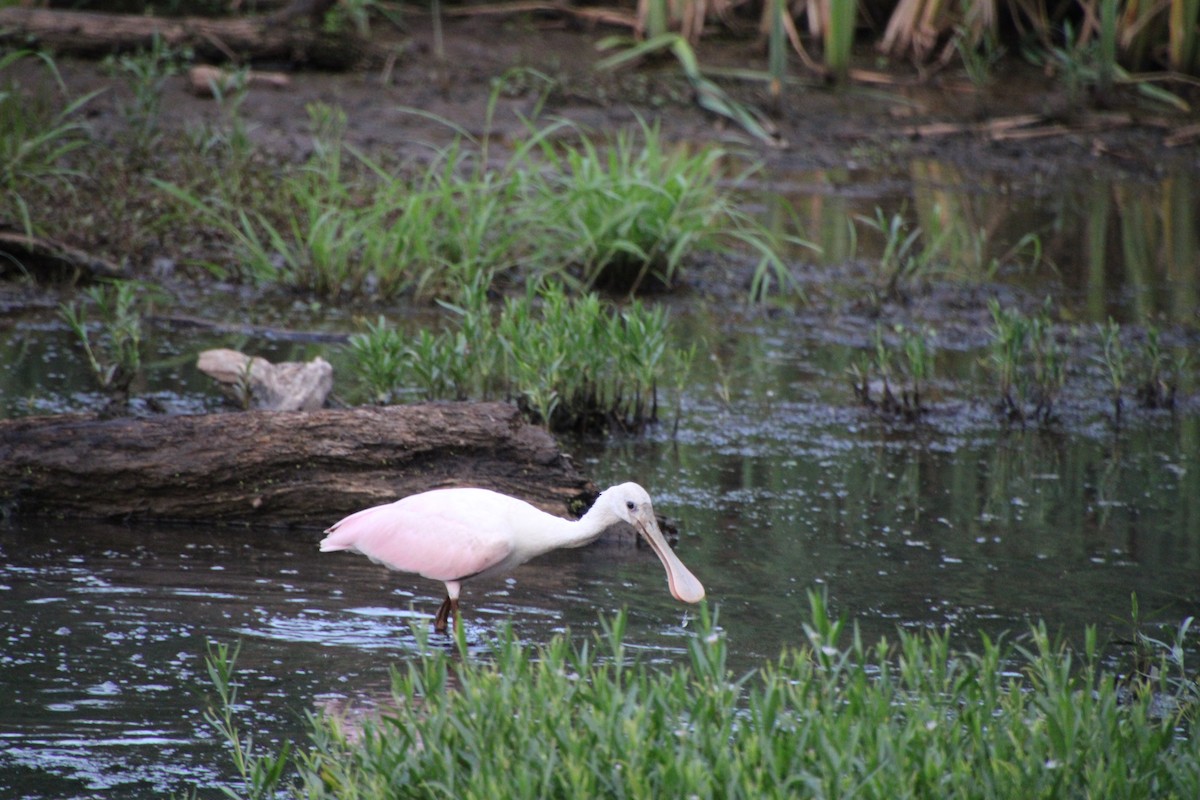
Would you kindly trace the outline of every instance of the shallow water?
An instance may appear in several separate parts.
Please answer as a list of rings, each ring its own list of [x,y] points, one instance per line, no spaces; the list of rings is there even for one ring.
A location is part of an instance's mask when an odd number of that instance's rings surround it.
[[[1086,625],[1100,625],[1104,640],[1127,636],[1130,592],[1137,592],[1146,618],[1176,622],[1200,607],[1200,487],[1195,426],[1163,425],[1124,439],[1117,454],[1104,440],[1066,443],[1035,435],[1001,438],[983,433],[918,442],[834,412],[824,419],[801,403],[777,401],[770,414],[692,408],[675,439],[664,431],[581,454],[600,482],[635,475],[654,490],[658,508],[681,527],[680,556],[704,582],[730,642],[732,669],[741,673],[801,642],[808,587],[825,586],[836,610],[854,617],[869,638],[892,633],[896,627],[948,626],[968,646],[978,631],[1021,633],[1035,617],[1075,639]],[[208,640],[240,644],[241,719],[261,743],[299,736],[305,712],[377,701],[387,690],[390,668],[417,652],[412,626],[426,624],[440,598],[437,584],[388,574],[359,556],[317,553],[318,533],[26,521],[0,531],[4,707],[0,729],[0,794],[6,797],[156,797],[191,786],[210,787],[230,778],[230,761],[202,719],[212,695],[203,664]],[[530,645],[568,628],[578,640],[598,631],[598,614],[629,609],[628,642],[647,661],[683,661],[691,613],[669,597],[661,568],[649,549],[604,545],[551,555],[521,568],[510,579],[466,588],[464,607],[470,639],[478,646],[507,619]]]
[[[676,323],[685,342],[702,338],[711,356],[700,360],[679,412],[641,436],[564,443],[598,484],[634,479],[649,487],[659,511],[678,523],[680,557],[704,583],[730,643],[732,669],[744,673],[803,640],[807,589],[825,586],[835,610],[855,619],[869,639],[907,628],[948,626],[960,644],[970,647],[979,632],[1019,634],[1036,618],[1075,641],[1087,625],[1099,626],[1115,667],[1122,665],[1132,592],[1149,621],[1173,624],[1200,610],[1200,421],[1194,409],[1138,414],[1122,431],[1113,428],[1100,397],[1070,397],[1084,412],[1053,432],[999,428],[982,396],[988,380],[978,373],[980,331],[948,334],[941,340],[931,414],[919,425],[887,423],[854,406],[843,376],[853,354],[870,343],[860,324],[679,309]],[[387,573],[358,556],[317,553],[320,519],[307,531],[112,525],[22,519],[0,527],[0,795],[7,798],[158,797],[195,788],[206,798],[233,775],[230,760],[203,720],[212,696],[203,662],[209,641],[240,643],[240,719],[260,743],[298,738],[307,712],[374,703],[387,691],[390,668],[418,652],[411,627],[425,625],[441,599],[439,585]],[[934,204],[926,195],[962,178],[915,168],[912,176],[857,195],[844,189],[855,176],[809,177],[832,185],[795,193],[790,199],[826,242],[828,257],[871,261],[870,241],[837,255],[838,220],[902,198],[925,214],[954,201],[955,216],[987,221],[996,248],[1020,234],[1028,217],[1042,220],[1058,269],[1008,275],[1011,281],[1057,292],[1082,323],[1105,318],[1185,323],[1196,321],[1195,220],[1172,240],[1176,261],[1159,260],[1149,243],[1177,208],[1191,208],[1196,199],[1168,182],[1142,192],[1113,184],[1081,207],[1073,192],[1013,191],[984,182]],[[628,608],[627,641],[644,659],[663,664],[684,660],[694,612],[671,599],[660,564],[648,549],[605,545],[553,554],[521,568],[508,580],[466,588],[463,613],[475,648],[507,620],[531,646],[567,629],[579,640],[599,631],[598,615]],[[33,312],[9,323],[0,347],[0,416],[70,410],[94,404],[83,366],[53,312]],[[279,360],[323,355],[340,368],[336,345],[306,337],[272,339],[159,323],[152,328],[147,382],[136,391],[175,413],[216,409],[221,401],[191,366],[200,348],[229,345]],[[294,327],[351,329],[346,318],[305,309]],[[1089,242],[1107,243],[1088,258],[1069,259]],[[1126,219],[1149,217],[1140,236]]]

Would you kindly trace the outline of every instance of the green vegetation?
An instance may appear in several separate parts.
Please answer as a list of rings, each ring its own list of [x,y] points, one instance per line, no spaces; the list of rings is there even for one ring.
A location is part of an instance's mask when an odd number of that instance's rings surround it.
[[[231,752],[236,770],[247,791],[247,798],[275,798],[275,789],[281,785],[289,765],[292,748],[291,743],[284,743],[277,754],[264,752],[262,747],[256,746],[252,735],[242,733],[238,725],[235,711],[238,701],[234,668],[239,648],[217,643],[210,643],[206,662],[207,674],[216,694],[217,703],[205,711],[204,718],[207,724],[225,741],[232,745]],[[244,796],[225,786],[225,793],[235,800]]]
[[[182,72],[184,65],[192,59],[191,52],[177,52],[156,35],[149,50],[111,56],[105,61],[109,72],[126,76],[132,98],[119,104],[119,112],[127,118],[129,156],[141,167],[147,164],[155,147],[159,145],[161,138],[161,113],[162,95],[168,79]]]
[[[1102,354],[1098,361],[1103,368],[1109,384],[1113,409],[1113,419],[1118,426],[1121,422],[1123,406],[1122,393],[1125,387],[1127,373],[1129,369],[1128,356],[1121,338],[1120,325],[1110,317],[1106,324],[1097,326],[1102,346]]]
[[[1174,409],[1180,379],[1189,359],[1186,350],[1172,358],[1162,346],[1160,330],[1156,327],[1152,326],[1147,329],[1145,339],[1141,346],[1140,371],[1136,392],[1137,398],[1142,407],[1150,409]]]
[[[1015,642],[982,637],[976,653],[951,647],[948,632],[898,630],[896,639],[865,643],[855,629],[829,615],[824,596],[810,591],[811,614],[803,626],[801,645],[749,676],[732,676],[726,666],[726,637],[703,607],[685,665],[651,669],[623,644],[624,616],[612,618],[593,642],[576,644],[565,634],[531,650],[506,627],[482,657],[468,647],[460,629],[456,654],[428,647],[420,629],[421,653],[393,673],[394,703],[353,733],[338,719],[313,718],[308,749],[295,755],[286,774],[276,757],[253,749],[220,710],[209,714],[234,750],[248,797],[362,798],[367,797],[835,797],[880,798],[964,797],[1006,800],[1020,797],[1191,798],[1200,793],[1200,737],[1179,734],[1196,710],[1196,689],[1182,659],[1190,618],[1164,639],[1140,638],[1145,667],[1131,684],[1102,666],[1096,633],[1089,629],[1082,654],[1055,642],[1040,624]],[[230,684],[227,652],[218,650],[220,685]]]
[[[1041,242],[1035,233],[1027,233],[1003,252],[993,255],[995,244],[986,229],[972,226],[970,214],[936,198],[911,219],[905,209],[887,215],[877,206],[874,217],[857,215],[854,220],[879,238],[880,248],[877,263],[877,279],[871,289],[871,304],[877,309],[887,302],[905,302],[919,284],[937,280],[968,282],[993,281],[1003,268],[1014,267],[1022,271],[1035,268],[1042,261]],[[860,238],[855,230],[852,237],[853,247],[857,249]],[[938,176],[922,176],[936,181]]]
[[[509,298],[495,316],[487,301],[487,282],[482,280],[464,289],[455,304],[444,304],[452,313],[450,325],[438,335],[425,330],[408,339],[381,319],[351,340],[351,368],[376,402],[392,402],[414,393],[423,399],[513,399],[535,420],[558,430],[586,430],[613,427],[636,430],[658,418],[658,386],[681,386],[695,350],[681,352],[667,348],[667,318],[664,309],[647,307],[636,301],[619,310],[590,293],[572,299],[558,283],[551,282],[522,296]]]
[[[83,177],[67,160],[68,155],[88,145],[87,130],[79,112],[95,93],[71,100],[66,99],[66,89],[51,57],[14,50],[0,57],[0,76],[10,66],[23,58],[38,58],[54,76],[66,103],[61,108],[47,101],[51,98],[25,91],[11,78],[0,84],[0,186],[4,207],[0,211],[1,216],[19,220],[25,233],[31,235],[36,232],[37,226],[32,218],[26,193],[33,190],[68,192],[73,190],[72,181]]]
[[[908,286],[919,280],[928,279],[941,259],[945,239],[945,235],[926,236],[923,227],[909,222],[902,211],[888,216],[878,207],[873,217],[858,216],[856,220],[882,237],[883,245],[878,261],[879,281],[874,290],[875,305],[879,307],[883,302],[901,299]]]
[[[1051,300],[1048,296],[1036,316],[1028,317],[1018,309],[1003,308],[996,299],[991,299],[988,304],[992,319],[991,342],[986,364],[996,383],[1000,396],[996,405],[997,411],[1009,421],[1024,424],[1030,419],[1046,426],[1054,419],[1055,404],[1066,380],[1067,354],[1056,341],[1051,316]]]
[[[315,135],[314,153],[304,167],[285,174],[272,198],[250,211],[241,206],[242,197],[225,195],[222,186],[187,188],[157,181],[187,214],[198,215],[225,233],[233,245],[232,260],[244,276],[262,283],[280,283],[331,298],[371,295],[387,298],[408,294],[419,299],[449,297],[484,274],[499,279],[521,268],[525,273],[632,294],[650,282],[671,285],[696,254],[746,249],[758,257],[750,289],[755,299],[794,292],[795,286],[777,251],[776,238],[737,207],[718,185],[726,155],[718,148],[703,148],[695,154],[666,146],[656,127],[643,124],[637,134],[621,131],[605,149],[579,131],[577,144],[561,141],[562,124],[533,130],[500,167],[489,166],[486,141],[476,150],[461,138],[424,163],[391,169],[344,144],[345,114],[324,105],[309,108]],[[208,264],[215,272],[227,271],[224,265]]]
[[[142,359],[142,333],[143,301],[138,298],[138,286],[130,281],[90,287],[85,293],[88,303],[73,303],[60,305],[60,315],[73,332],[87,360],[98,387],[110,396],[115,407],[122,408],[128,404],[131,384],[140,372]],[[89,322],[88,305],[93,307],[98,317],[95,323]]]
[[[933,375],[933,361],[930,344],[936,333],[925,328],[915,332],[898,323],[893,329],[896,345],[888,342],[881,325],[876,327],[873,351],[862,355],[846,370],[853,392],[861,404],[886,416],[915,421],[927,409],[922,403],[923,390]]]
[[[576,147],[561,148],[542,138],[541,154],[549,172],[535,183],[534,210],[543,221],[538,238],[564,262],[579,269],[583,285],[634,294],[649,283],[670,287],[683,270],[685,259],[694,252],[722,252],[729,241],[759,254],[752,290],[753,297],[765,297],[772,286],[787,292],[796,290],[789,272],[776,252],[776,244],[769,233],[736,205],[718,186],[727,154],[716,148],[704,148],[693,155],[682,149],[667,150],[657,127],[642,122],[638,137],[623,130],[603,153],[585,136]]]
[[[763,143],[773,147],[786,146],[775,124],[758,108],[735,99],[719,85],[704,74],[693,47],[685,36],[673,33],[665,33],[642,41],[625,37],[610,37],[600,41],[596,47],[601,50],[618,49],[617,53],[599,62],[596,69],[613,69],[663,51],[669,52],[676,60],[692,89],[697,104],[712,113],[727,118]],[[781,93],[785,65],[780,61],[777,41],[772,47],[772,71],[766,75],[749,73],[752,78],[765,80],[773,93],[777,82]]]

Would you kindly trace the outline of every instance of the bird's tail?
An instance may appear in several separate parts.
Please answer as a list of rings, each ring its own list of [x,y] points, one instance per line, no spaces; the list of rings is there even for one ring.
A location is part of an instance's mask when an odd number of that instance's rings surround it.
[[[372,507],[352,514],[335,523],[325,531],[326,537],[318,544],[321,552],[349,550],[355,550],[359,533],[360,523],[380,507]]]

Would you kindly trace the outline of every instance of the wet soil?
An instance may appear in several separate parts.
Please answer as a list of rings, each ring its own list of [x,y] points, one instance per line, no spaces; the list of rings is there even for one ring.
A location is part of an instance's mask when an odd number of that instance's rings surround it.
[[[1004,171],[1030,180],[1083,169],[1152,176],[1183,171],[1200,173],[1200,144],[1168,147],[1165,140],[1197,117],[1145,99],[1129,87],[1109,97],[1070,97],[1061,78],[1012,57],[997,67],[987,87],[973,87],[961,70],[950,67],[924,75],[904,64],[884,63],[865,45],[856,55],[861,79],[838,91],[793,66],[796,76],[774,118],[787,148],[769,148],[732,124],[697,107],[678,67],[670,58],[616,71],[596,71],[597,43],[620,29],[577,30],[557,20],[522,16],[449,19],[443,23],[439,46],[427,16],[409,15],[401,32],[381,22],[373,30],[379,50],[396,53],[394,64],[366,63],[354,72],[335,74],[307,71],[288,64],[256,65],[292,73],[288,89],[255,88],[239,112],[251,123],[256,143],[283,157],[303,158],[312,144],[306,105],[319,101],[345,109],[349,118],[348,141],[360,147],[406,153],[449,138],[453,131],[435,118],[447,120],[478,136],[488,130],[512,138],[521,137],[531,116],[558,116],[598,131],[634,123],[638,115],[658,121],[670,136],[687,141],[714,141],[755,150],[768,164],[789,170],[894,165],[925,156],[979,171]],[[720,78],[724,69],[765,69],[765,57],[753,39],[710,37],[698,46],[699,63],[737,100],[771,110],[764,83]],[[88,105],[92,124],[111,133],[127,122],[119,110],[130,94],[125,79],[95,62],[62,61],[60,67],[73,96],[100,88],[106,91]],[[218,117],[216,102],[187,93],[185,76],[172,78],[163,95],[163,125],[187,130]],[[988,128],[989,120],[1035,114],[1040,122],[1027,131],[998,140]],[[930,124],[958,125],[962,132],[931,135]],[[1200,102],[1197,90],[1169,85]],[[489,117],[489,104],[497,93],[496,108]]]

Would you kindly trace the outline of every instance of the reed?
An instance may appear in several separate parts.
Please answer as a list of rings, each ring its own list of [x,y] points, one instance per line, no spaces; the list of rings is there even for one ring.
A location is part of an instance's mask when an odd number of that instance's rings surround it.
[[[782,93],[783,57],[789,45],[807,70],[823,79],[845,80],[861,11],[878,33],[876,49],[896,60],[940,68],[957,54],[973,83],[984,84],[1002,51],[1020,52],[1041,63],[1057,63],[1058,76],[1067,81],[1082,81],[1103,97],[1118,85],[1131,85],[1149,97],[1160,94],[1154,83],[1165,76],[1174,81],[1182,74],[1194,76],[1200,68],[1200,0],[1082,0],[1072,3],[1043,0],[1000,2],[996,0],[895,0],[860,4],[857,0],[819,0],[790,4],[761,0],[748,9],[759,16],[768,47],[767,74],[770,96],[778,104]],[[729,2],[717,0],[701,3],[639,0],[633,50],[661,49],[667,37],[675,37],[691,51],[705,32],[722,28],[738,33],[740,29]],[[797,30],[801,18],[807,22],[808,38],[822,48],[820,63],[809,56]],[[1147,70],[1170,70],[1177,75],[1148,77]]]
[[[823,42],[823,56],[824,64],[830,75],[838,82],[844,82],[849,75],[850,60],[857,22],[858,0],[820,0],[821,12],[827,22],[825,36]]]

